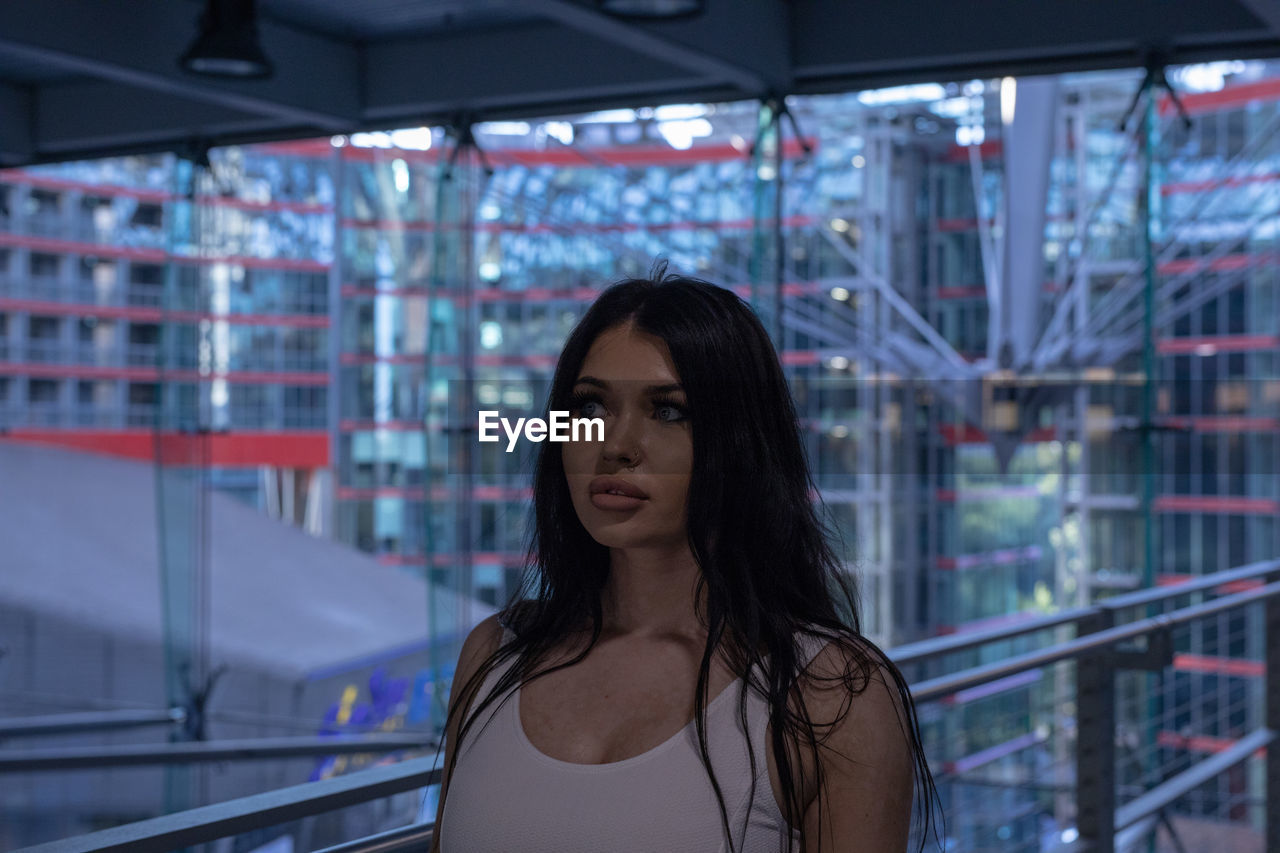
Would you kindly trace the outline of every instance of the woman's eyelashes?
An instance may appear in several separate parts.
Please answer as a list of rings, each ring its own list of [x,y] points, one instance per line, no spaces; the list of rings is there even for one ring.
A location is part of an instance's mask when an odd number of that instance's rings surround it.
[[[574,392],[570,396],[567,403],[571,415],[586,418],[595,418],[603,415],[603,401],[595,393],[581,392]]]
[[[603,417],[607,411],[601,396],[592,392],[574,392],[568,400],[570,414],[578,417],[589,418]],[[655,419],[667,423],[677,423],[687,420],[689,416],[687,405],[677,400],[665,397],[655,397],[650,399]]]

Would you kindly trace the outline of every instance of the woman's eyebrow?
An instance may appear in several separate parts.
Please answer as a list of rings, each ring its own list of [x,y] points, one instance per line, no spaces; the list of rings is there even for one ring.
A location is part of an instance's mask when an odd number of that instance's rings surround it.
[[[658,394],[676,392],[684,392],[680,383],[668,383],[659,385],[651,385],[644,388],[645,393],[650,394]],[[600,379],[587,375],[579,377],[575,382],[574,385],[583,384],[595,386],[606,390],[610,388],[610,383],[605,380]]]

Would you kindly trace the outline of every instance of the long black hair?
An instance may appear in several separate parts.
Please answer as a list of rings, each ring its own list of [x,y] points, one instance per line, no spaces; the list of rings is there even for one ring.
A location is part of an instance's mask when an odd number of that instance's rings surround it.
[[[815,723],[794,696],[803,661],[799,637],[805,633],[838,643],[848,665],[840,678],[852,695],[865,691],[877,666],[891,675],[908,717],[906,735],[913,755],[916,812],[923,817],[922,851],[938,793],[924,753],[914,703],[900,671],[884,653],[862,635],[857,582],[837,557],[818,511],[797,414],[776,350],[752,309],[733,292],[699,279],[669,274],[663,262],[647,278],[623,280],[603,291],[569,335],[553,377],[546,410],[568,410],[572,389],[591,346],[603,332],[626,322],[666,342],[688,402],[693,448],[687,519],[689,545],[701,571],[695,601],[706,601],[699,615],[708,632],[695,689],[695,721],[700,753],[720,806],[722,825],[734,848],[724,800],[709,759],[705,723],[710,666],[717,649],[768,703],[773,756],[786,800],[782,811],[790,826],[804,831],[803,806],[787,742],[809,751],[822,786],[819,729],[838,721]],[[600,638],[603,626],[602,597],[610,566],[609,550],[591,537],[573,507],[558,442],[543,442],[536,462],[528,557],[524,583],[499,620],[513,633],[477,668],[451,714],[467,706],[488,674],[503,661],[516,659],[459,728],[458,745],[487,706],[517,685],[581,661]],[[538,668],[562,643],[587,628],[591,639],[576,657],[555,667]],[[746,729],[746,695],[742,693],[738,711]],[[753,782],[757,778],[755,753],[749,750]]]

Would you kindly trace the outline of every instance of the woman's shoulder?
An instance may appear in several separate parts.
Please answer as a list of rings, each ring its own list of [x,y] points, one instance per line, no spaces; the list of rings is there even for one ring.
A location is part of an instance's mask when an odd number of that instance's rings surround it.
[[[877,683],[892,693],[896,693],[895,667],[889,657],[871,640],[851,629],[835,630],[813,624],[795,635],[799,649],[796,659],[799,671],[801,688],[805,689],[806,697],[821,684],[845,685],[838,693],[863,693],[871,683]]]
[[[455,682],[464,684],[486,660],[494,654],[502,643],[505,630],[500,613],[485,618],[471,629],[464,641],[459,656],[455,676]]]

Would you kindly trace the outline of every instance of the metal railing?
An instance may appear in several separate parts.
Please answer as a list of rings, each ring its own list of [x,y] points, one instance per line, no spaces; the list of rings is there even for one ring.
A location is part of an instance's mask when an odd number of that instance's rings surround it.
[[[1078,740],[1075,787],[1078,837],[1060,848],[1071,853],[1114,853],[1118,836],[1149,831],[1171,803],[1265,748],[1266,758],[1265,849],[1280,850],[1280,749],[1270,748],[1280,730],[1280,560],[1270,560],[1198,578],[1173,586],[1146,589],[1108,599],[1099,605],[1044,615],[1009,627],[928,640],[889,651],[899,667],[939,661],[948,655],[1053,629],[1076,628],[1076,638],[914,683],[911,690],[917,705],[946,700],[958,693],[1063,661],[1077,663]],[[1265,607],[1264,725],[1122,805],[1116,803],[1116,705],[1113,676],[1121,669],[1161,670],[1172,664],[1171,630],[1253,605]],[[159,851],[213,840],[435,784],[441,772],[435,758],[416,759],[243,798],[29,848],[26,853],[94,853],[117,850]],[[324,853],[382,853],[423,848],[432,836],[430,824],[414,824],[328,848]],[[1125,609],[1143,608],[1196,594],[1221,594],[1218,598],[1121,624],[1114,624]],[[1122,646],[1140,638],[1147,640],[1143,648]],[[1228,594],[1243,582],[1252,582],[1255,587]]]

